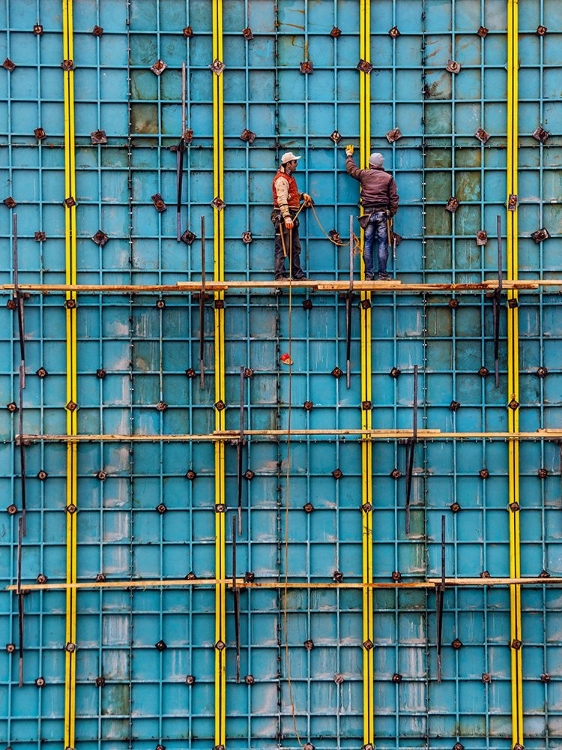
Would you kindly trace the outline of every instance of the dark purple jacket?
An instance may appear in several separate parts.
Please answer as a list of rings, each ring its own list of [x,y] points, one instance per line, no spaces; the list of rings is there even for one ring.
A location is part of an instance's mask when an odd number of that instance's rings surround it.
[[[399,198],[395,181],[391,175],[386,172],[381,168],[372,167],[366,170],[360,169],[357,167],[352,157],[348,156],[346,160],[346,170],[352,177],[360,182],[361,186],[361,205],[367,210],[371,210],[375,208],[388,209],[392,216],[396,214],[399,202]]]

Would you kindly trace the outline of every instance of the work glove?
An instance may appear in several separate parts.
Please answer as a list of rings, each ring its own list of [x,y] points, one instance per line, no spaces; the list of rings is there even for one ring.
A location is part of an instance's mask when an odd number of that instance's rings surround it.
[[[304,205],[307,207],[309,207],[313,205],[313,202],[311,196],[305,193],[303,193],[303,197]]]
[[[294,225],[293,221],[291,217],[287,217],[284,219],[285,227],[288,229],[293,229]]]
[[[350,144],[346,146],[345,151],[347,157],[352,156],[354,152],[354,148],[353,145]]]

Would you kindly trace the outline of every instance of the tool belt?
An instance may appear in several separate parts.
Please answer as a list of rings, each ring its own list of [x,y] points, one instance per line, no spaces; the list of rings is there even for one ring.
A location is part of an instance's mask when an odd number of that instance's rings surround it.
[[[271,213],[270,217],[276,231],[277,231],[280,225],[284,220],[281,213],[280,209],[274,209]],[[293,219],[294,227],[298,229],[299,221],[298,217]],[[297,211],[297,210],[290,210],[292,218]]]
[[[365,230],[373,214],[378,212],[382,212],[386,213],[388,219],[389,215],[388,208],[384,206],[379,207],[375,207],[369,210],[369,213],[365,213],[357,218],[362,229]]]

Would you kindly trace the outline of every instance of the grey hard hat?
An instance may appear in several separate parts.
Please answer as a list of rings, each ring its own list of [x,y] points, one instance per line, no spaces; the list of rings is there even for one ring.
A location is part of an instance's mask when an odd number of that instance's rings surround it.
[[[371,155],[369,161],[369,165],[376,167],[382,167],[382,166],[384,162],[384,158],[382,154],[377,152],[372,154]]]

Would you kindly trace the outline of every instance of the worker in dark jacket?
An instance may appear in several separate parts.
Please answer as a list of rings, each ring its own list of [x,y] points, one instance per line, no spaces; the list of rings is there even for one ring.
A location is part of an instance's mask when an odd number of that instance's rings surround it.
[[[347,146],[346,151],[346,170],[352,177],[360,182],[361,188],[361,204],[368,219],[368,223],[362,225],[365,231],[365,239],[363,253],[365,268],[365,280],[371,280],[375,279],[375,271],[373,255],[373,247],[376,238],[378,245],[378,280],[385,280],[391,278],[387,272],[389,224],[389,219],[397,213],[399,199],[396,184],[392,176],[383,170],[384,157],[379,153],[372,153],[369,160],[369,169],[365,170],[357,168],[352,156],[354,147]]]
[[[300,265],[301,246],[298,230],[298,219],[295,215],[299,213],[301,198],[306,206],[312,205],[312,200],[308,194],[299,192],[296,181],[293,174],[301,157],[287,151],[281,158],[281,163],[272,183],[274,209],[271,216],[275,229],[274,277],[277,281],[288,277],[285,267],[285,257],[289,256],[291,267],[290,271],[293,279],[298,280],[307,279]]]

